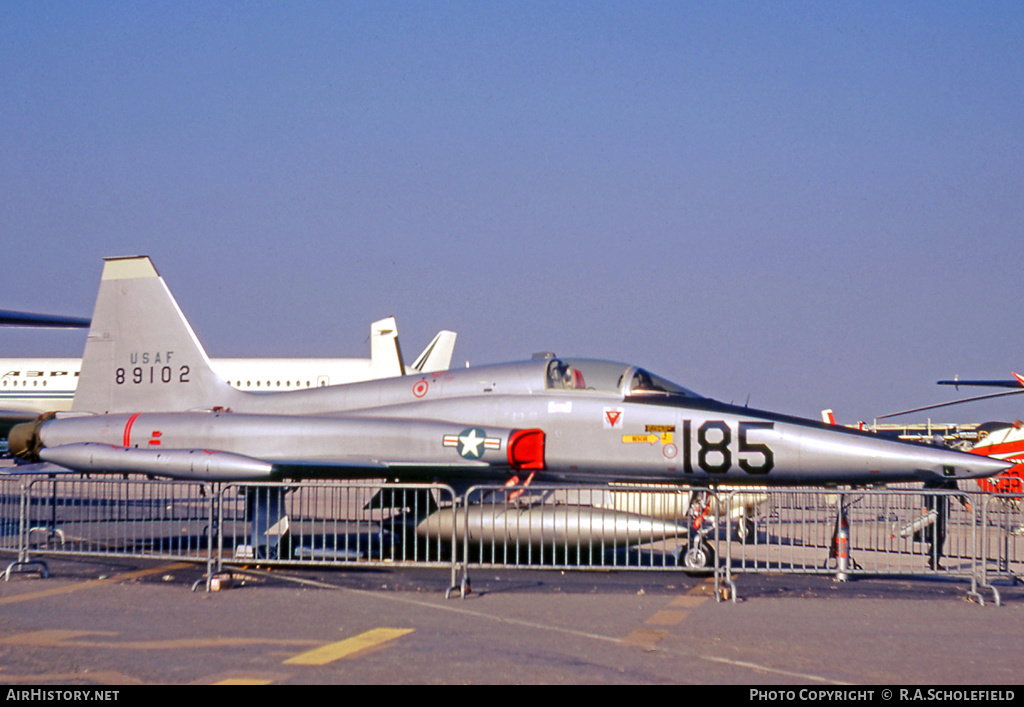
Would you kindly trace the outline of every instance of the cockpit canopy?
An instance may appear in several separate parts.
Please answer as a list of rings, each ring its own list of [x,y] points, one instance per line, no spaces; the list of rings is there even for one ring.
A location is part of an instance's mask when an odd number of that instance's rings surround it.
[[[590,359],[571,359],[553,358],[548,363],[546,385],[548,389],[565,390],[589,390],[609,393],[620,393],[625,397],[639,395],[674,395],[695,398],[703,397],[696,393],[641,368],[622,363]]]

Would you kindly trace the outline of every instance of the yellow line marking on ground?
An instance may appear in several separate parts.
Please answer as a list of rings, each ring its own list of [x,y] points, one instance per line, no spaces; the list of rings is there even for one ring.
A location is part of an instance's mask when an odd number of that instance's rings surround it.
[[[290,679],[293,674],[288,672],[277,672],[266,670],[262,670],[258,672],[247,672],[243,670],[227,670],[216,673],[198,676],[187,684],[192,685],[265,685],[282,683]]]
[[[705,596],[683,595],[677,597],[670,602],[669,606],[680,608],[693,608],[698,606],[707,602],[709,598]]]
[[[690,589],[687,593],[688,595],[697,596],[714,596],[714,582],[713,578],[707,578],[699,584]]]
[[[98,635],[114,636],[118,634],[111,632],[80,631],[53,629],[49,629],[13,635],[0,640],[0,644],[27,646],[51,646],[75,639],[82,636]]]
[[[58,673],[47,673],[31,675],[17,675],[9,674],[0,676],[0,684],[8,684],[38,686],[46,683],[54,685],[79,685],[83,684],[111,686],[116,685],[143,685],[141,680],[113,671],[88,671],[86,672]]]
[[[111,637],[121,635],[114,632],[76,631],[52,629],[19,634],[0,639],[0,645],[32,646],[41,647],[69,646],[83,648],[108,648],[138,650],[168,650],[200,648],[216,648],[255,645],[309,646],[316,641],[293,639],[237,638],[211,637],[203,638],[172,639],[156,641],[127,641],[81,640],[87,637]]]
[[[621,644],[640,647],[649,650],[653,650],[658,642],[668,635],[668,631],[661,631],[650,629],[637,629],[632,631],[625,637],[619,641]]]
[[[546,632],[593,640],[611,644],[628,645],[624,638],[585,631],[576,628],[562,627],[542,622],[510,618],[446,603],[441,603],[395,594],[381,594],[375,591],[340,587],[324,582],[294,577],[277,573],[276,578],[307,586],[313,586],[366,598],[421,608],[428,611],[437,611],[473,617],[483,621],[520,626]],[[708,654],[705,650],[693,651],[670,647],[664,651],[677,655],[708,662],[737,666],[763,673],[780,675],[825,684],[848,684],[833,679],[807,673],[778,669],[767,665],[729,659]],[[703,586],[702,592],[713,592],[713,579]],[[657,632],[646,629],[639,629],[663,636],[668,632]]]
[[[328,663],[376,648],[387,642],[411,633],[415,629],[395,628],[376,628],[342,641],[326,645],[321,647],[298,655],[286,660],[284,664],[311,665],[324,665]]]
[[[660,610],[643,622],[648,625],[658,625],[667,626],[676,625],[686,618],[690,612],[688,611]]]
[[[52,588],[34,592],[28,592],[11,596],[0,598],[0,606],[15,603],[54,596],[59,596],[113,582],[123,581],[195,566],[189,563],[174,563],[158,567],[128,572],[100,579],[90,580],[61,587]]]

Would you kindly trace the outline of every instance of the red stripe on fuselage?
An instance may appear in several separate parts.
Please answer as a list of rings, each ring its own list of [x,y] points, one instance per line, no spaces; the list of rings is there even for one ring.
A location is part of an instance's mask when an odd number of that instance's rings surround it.
[[[140,415],[140,413],[136,413],[131,416],[126,423],[123,438],[123,447],[130,447],[130,436],[131,430],[135,422]]]

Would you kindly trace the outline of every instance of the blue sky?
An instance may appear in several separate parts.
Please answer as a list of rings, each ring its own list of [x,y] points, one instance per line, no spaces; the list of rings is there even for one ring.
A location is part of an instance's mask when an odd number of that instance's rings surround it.
[[[1017,320],[1024,260],[1024,6],[1017,2],[657,2],[326,2],[11,2],[0,3],[0,227],[6,247],[4,308],[89,315],[104,255],[150,254],[212,356],[366,356],[369,321],[394,314],[406,353],[413,356],[442,327],[459,331],[456,361],[478,363],[520,359],[540,350],[634,361],[711,397],[812,417],[829,406],[846,422],[955,397],[933,382],[951,375],[1001,377],[1024,369],[1024,328]],[[0,355],[78,355],[85,337],[74,332],[1,332]],[[935,420],[975,421],[1024,417],[1024,398],[933,413]]]

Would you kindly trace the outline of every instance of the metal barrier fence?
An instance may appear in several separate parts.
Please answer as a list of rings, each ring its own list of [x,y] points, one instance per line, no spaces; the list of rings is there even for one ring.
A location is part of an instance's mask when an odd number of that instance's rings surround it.
[[[38,557],[51,555],[108,556],[131,556],[212,562],[212,547],[209,541],[213,520],[212,510],[215,497],[209,486],[199,483],[112,479],[64,478],[3,479],[0,525],[4,528],[3,549],[18,551],[18,560],[8,566],[5,575],[8,579],[11,572],[29,570],[47,573],[46,565]]]
[[[724,572],[723,580],[731,583],[734,576],[745,573],[809,573],[833,575],[841,581],[855,575],[898,576],[942,576],[971,581],[971,593],[981,600],[979,589],[991,591],[997,604],[1000,596],[991,579],[1020,580],[1024,575],[1024,546],[1021,542],[1021,496],[993,496],[976,492],[924,490],[772,490],[767,494],[763,512],[756,515],[750,532],[732,533],[730,542],[724,544],[726,556],[719,569]]]
[[[17,560],[9,564],[4,573],[5,579],[9,579],[12,571],[27,571],[40,572],[44,577],[48,575],[45,563],[32,560],[28,557],[24,535],[25,525],[24,521],[27,505],[25,487],[22,480],[14,478],[2,478],[0,482],[0,529],[0,550],[17,552]]]
[[[35,479],[26,485],[23,538],[28,552],[52,554],[142,556],[168,559],[207,560],[210,548],[207,540],[211,524],[213,495],[205,484],[181,482],[68,479]]]
[[[700,543],[714,527],[691,523],[690,514],[696,510],[692,493],[678,489],[654,491],[651,487],[619,485],[599,488],[474,486],[466,493],[462,504],[453,511],[458,539],[462,546],[462,556],[470,566],[528,566],[549,568],[658,569],[683,566],[686,548]],[[704,558],[699,561],[703,568],[711,565]],[[715,494],[702,494],[712,500]]]
[[[994,580],[1024,581],[1024,496],[1017,494],[995,494],[984,496],[981,514],[981,526],[984,531],[981,535],[981,546],[978,553],[981,559],[980,574],[980,584],[985,587],[991,587]]]
[[[767,495],[764,512],[757,517],[753,530],[727,546],[726,569],[734,574],[751,571],[782,571],[790,573],[827,573],[914,574],[943,571],[969,575],[973,573],[975,510],[961,494],[943,492],[903,491],[774,491]],[[963,506],[950,502],[955,498],[969,505]]]
[[[456,585],[458,565],[453,549],[455,545],[453,525],[439,522],[439,510],[455,506],[455,492],[445,485],[397,484],[383,486],[378,482],[319,482],[296,484],[225,484],[220,493],[220,512],[218,518],[218,572],[226,564],[270,564],[292,566],[372,565],[377,564],[447,567],[452,568],[452,588]]]
[[[19,519],[24,498],[22,481],[14,478],[0,478],[0,550],[19,551],[22,546]]]
[[[1021,496],[912,489],[889,490],[779,489],[706,490],[647,485],[499,487],[475,486],[459,497],[449,486],[367,482],[319,482],[210,485],[193,482],[66,478],[12,479],[0,479],[0,550],[19,553],[8,570],[40,566],[39,557],[62,555],[133,556],[207,562],[207,585],[215,574],[232,565],[338,566],[397,565],[451,568],[453,589],[467,590],[473,568],[512,567],[680,571],[713,573],[717,590],[725,582],[736,599],[735,577],[747,573],[814,573],[846,579],[852,576],[942,576],[970,582],[972,595],[985,588],[1000,600],[994,581],[1024,578],[1024,521]]]

